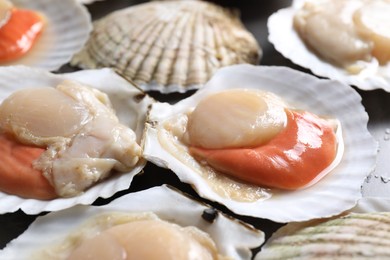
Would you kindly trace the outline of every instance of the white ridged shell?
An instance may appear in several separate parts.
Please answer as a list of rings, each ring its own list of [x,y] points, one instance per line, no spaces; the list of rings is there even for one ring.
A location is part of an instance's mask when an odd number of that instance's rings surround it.
[[[125,195],[115,200],[104,206],[79,206],[58,212],[51,213],[45,216],[39,218],[29,227],[27,231],[9,244],[0,253],[0,259],[27,259],[40,248],[61,242],[69,233],[77,229],[90,218],[99,214],[110,212],[124,212],[135,213],[152,212],[162,219],[183,226],[194,226],[209,234],[216,244],[220,254],[229,256],[233,259],[249,260],[252,256],[250,249],[260,246],[264,241],[264,233],[240,222],[232,218],[219,213],[217,217],[213,223],[209,223],[202,218],[203,211],[209,207],[187,197],[164,186],[162,187],[156,187],[135,193]]]
[[[46,24],[42,33],[29,52],[21,58],[11,62],[4,63],[0,63],[0,66],[13,65],[25,65],[44,69],[52,71],[59,69],[63,65],[69,62],[72,56],[81,49],[87,40],[92,27],[91,18],[86,8],[76,0],[55,0],[51,1],[43,0],[12,0],[11,2],[17,7],[27,9],[35,10],[41,13],[46,19]]]
[[[0,67],[0,102],[16,90],[29,87],[55,86],[65,79],[75,80],[81,83],[98,89],[108,94],[117,115],[121,122],[134,130],[137,136],[137,142],[141,142],[147,108],[151,104],[152,100],[115,73],[110,69],[88,70],[64,74],[53,74],[39,69],[35,69],[23,66],[12,66],[8,67]],[[94,186],[79,196],[68,198],[60,198],[48,201],[29,199],[24,199],[17,196],[7,194],[0,192],[0,214],[10,212],[14,212],[20,209],[28,214],[37,214],[44,211],[55,211],[73,206],[79,204],[92,204],[98,197],[107,198],[119,191],[127,189],[135,175],[141,172],[145,164],[145,160],[141,160],[134,168],[131,172],[116,175]]]
[[[309,69],[316,75],[333,79],[355,86],[363,90],[382,89],[390,93],[390,63],[387,63],[387,65],[379,66],[376,60],[366,63],[367,68],[356,74],[351,74],[342,68],[327,62],[320,58],[308,48],[293,27],[293,18],[295,13],[302,5],[305,0],[294,0],[291,7],[279,10],[270,16],[268,20],[269,41],[274,45],[275,49],[285,57],[289,59],[294,63],[305,68]]]
[[[377,151],[377,144],[367,129],[368,116],[361,102],[361,98],[353,88],[336,81],[322,80],[307,74],[283,67],[274,67],[243,65],[236,65],[220,69],[206,85],[192,96],[173,105],[165,103],[154,103],[150,112],[146,127],[146,135],[144,145],[144,154],[145,158],[163,167],[170,168],[183,182],[190,183],[202,197],[221,203],[238,214],[270,219],[277,222],[301,221],[316,218],[335,215],[354,206],[356,202],[361,196],[361,186],[365,178],[373,169],[375,164]],[[221,196],[212,190],[203,178],[188,165],[180,161],[163,147],[157,138],[159,126],[169,118],[184,112],[193,107],[206,95],[218,91],[239,87],[246,88],[255,88],[273,92],[283,98],[289,104],[301,109],[310,111],[319,115],[325,115],[339,120],[342,126],[345,149],[341,162],[335,169],[316,184],[306,189],[279,193],[269,199],[256,201],[252,203],[235,201]]]
[[[351,215],[343,221],[340,216],[335,220],[323,219],[298,223],[290,223],[275,232],[262,248],[260,252],[256,255],[255,260],[266,259],[285,259],[295,257],[294,259],[309,259],[321,257],[323,259],[386,259],[390,257],[390,202],[388,198],[362,198],[355,207],[346,213]],[[321,252],[320,256],[315,254]],[[296,244],[299,240],[299,246]]]
[[[157,90],[164,93],[175,92],[184,92],[188,90],[201,87],[219,67],[240,63],[248,63],[257,64],[261,52],[255,38],[245,29],[236,13],[213,4],[201,1],[157,1],[129,7],[112,13],[94,23],[94,29],[89,40],[81,52],[72,59],[71,64],[85,68],[113,67],[120,73],[139,84],[143,90]]]
[[[390,256],[390,212],[382,212],[378,213],[351,213],[347,215],[318,224],[309,225],[303,228],[299,228],[290,233],[287,229],[293,226],[284,227],[285,233],[281,236],[272,240],[257,256],[257,259],[307,259],[311,258],[334,259],[350,259],[354,258],[365,259],[388,259]]]

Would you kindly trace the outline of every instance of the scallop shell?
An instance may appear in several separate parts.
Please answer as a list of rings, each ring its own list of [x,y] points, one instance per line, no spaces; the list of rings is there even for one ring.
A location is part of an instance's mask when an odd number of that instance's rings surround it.
[[[102,0],[78,0],[79,2],[86,5],[91,4],[98,1],[104,1]]]
[[[384,259],[390,257],[389,243],[390,217],[390,202],[388,198],[362,198],[355,207],[345,214],[332,219],[326,219],[311,221],[300,223],[290,223],[275,232],[262,248],[260,252],[256,255],[255,260],[266,259],[299,259],[303,258],[307,259],[320,256],[324,259],[349,259],[353,258],[364,259]],[[295,245],[299,242],[299,247]]]
[[[115,74],[111,69],[89,70],[63,74],[52,74],[43,70],[31,68],[23,66],[0,67],[0,101],[3,100],[16,90],[29,87],[55,86],[65,79],[73,80],[98,89],[106,93],[110,99],[118,117],[122,123],[129,126],[135,131],[137,138],[137,142],[141,142],[147,108],[153,100],[135,88],[121,77]],[[141,172],[145,164],[145,160],[141,160],[134,168],[131,172],[116,175],[92,187],[80,196],[69,198],[60,198],[48,201],[29,199],[24,199],[17,196],[7,194],[0,192],[0,214],[10,212],[14,212],[20,209],[29,214],[36,214],[45,211],[55,211],[73,206],[77,204],[92,204],[98,197],[107,198],[119,191],[127,189],[135,175]]]
[[[40,0],[28,1],[30,0],[12,0],[13,4],[20,8],[35,10],[43,14],[46,19],[46,24],[44,30],[30,51],[21,58],[14,61],[0,64],[1,65],[25,65],[44,69],[52,71],[59,69],[63,65],[69,62],[72,56],[81,49],[87,40],[92,28],[91,18],[86,8],[75,0],[58,0],[54,1]]]
[[[302,67],[309,69],[316,75],[333,79],[355,86],[363,90],[367,90],[382,89],[390,93],[390,62],[383,66],[379,66],[375,60],[365,63],[367,67],[357,74],[351,74],[342,68],[334,65],[323,60],[310,50],[306,46],[293,27],[293,18],[295,13],[303,4],[305,0],[294,0],[291,7],[279,10],[270,16],[268,20],[269,41],[274,45],[275,49],[285,57],[289,59],[294,63]]]
[[[367,129],[368,116],[361,103],[361,98],[353,88],[336,81],[322,80],[307,74],[283,67],[275,67],[244,65],[235,65],[220,69],[206,85],[192,96],[173,105],[166,103],[157,103],[153,104],[146,123],[146,136],[144,142],[144,157],[157,165],[171,169],[183,182],[190,183],[202,197],[221,203],[237,214],[269,219],[278,222],[300,221],[334,215],[353,207],[361,196],[361,186],[365,178],[373,169],[375,164],[377,151],[377,144]],[[301,109],[310,111],[319,115],[325,115],[339,120],[342,126],[345,149],[341,162],[335,169],[316,184],[308,188],[289,192],[279,192],[270,197],[251,202],[246,202],[229,199],[216,193],[199,174],[195,171],[193,166],[199,164],[185,151],[181,151],[190,160],[182,161],[165,149],[158,136],[162,125],[169,119],[187,111],[195,106],[202,98],[211,93],[231,88],[239,87],[246,88],[255,88],[270,91],[282,97],[287,103],[292,104]]]
[[[214,241],[220,253],[232,257],[232,259],[251,259],[252,255],[250,249],[260,246],[264,241],[264,233],[255,229],[248,225],[226,216],[217,211],[217,216],[212,223],[206,221],[202,217],[203,212],[209,208],[209,207],[187,197],[165,186],[161,186],[138,192],[125,195],[104,206],[78,206],[65,210],[57,212],[53,212],[43,217],[38,217],[22,235],[8,244],[4,250],[0,251],[0,258],[5,259],[29,259],[34,252],[41,248],[61,242],[73,230],[77,229],[90,218],[103,213],[112,212],[128,212],[135,213],[152,212],[162,219],[183,226],[194,226],[209,234]]]
[[[382,212],[390,212],[390,198],[388,197],[363,197],[363,198],[359,200],[358,204],[352,209],[351,208],[351,212],[358,213]]]
[[[94,23],[94,30],[84,49],[72,59],[71,64],[85,68],[113,67],[121,74],[137,83],[144,90],[156,90],[163,93],[178,92],[183,92],[201,87],[219,67],[240,63],[257,63],[261,52],[254,36],[245,29],[236,13],[213,4],[201,1],[157,1],[134,6],[114,12]]]

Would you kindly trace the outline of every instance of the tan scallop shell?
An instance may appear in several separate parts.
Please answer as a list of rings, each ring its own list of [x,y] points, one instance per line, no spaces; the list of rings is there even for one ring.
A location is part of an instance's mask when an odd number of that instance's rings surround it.
[[[121,74],[137,83],[145,90],[157,90],[164,93],[181,92],[198,88],[209,79],[214,72],[220,67],[240,63],[258,63],[261,51],[255,37],[245,29],[236,13],[213,4],[201,1],[158,1],[138,5],[117,11],[95,22],[93,32],[84,49],[73,57],[71,65],[86,68],[113,67]]]
[[[303,222],[292,222],[281,228],[271,236],[254,259],[256,260],[265,259],[346,259],[388,259],[390,256],[390,250],[388,245],[390,244],[390,200],[386,197],[366,197],[359,200],[356,206],[342,215],[331,219],[321,219]]]
[[[323,259],[350,259],[354,258],[365,259],[369,259],[373,258],[380,259],[388,259],[390,256],[390,251],[389,247],[390,241],[389,237],[390,225],[390,212],[376,212],[372,213],[350,213],[344,216],[329,220],[322,223],[306,226],[302,228],[297,225],[284,227],[283,232],[279,231],[282,236],[276,237],[265,246],[255,259],[311,259],[320,257]]]

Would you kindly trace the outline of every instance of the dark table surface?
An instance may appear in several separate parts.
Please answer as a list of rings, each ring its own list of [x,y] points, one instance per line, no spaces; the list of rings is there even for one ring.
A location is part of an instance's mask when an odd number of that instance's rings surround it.
[[[369,123],[369,130],[379,143],[379,151],[377,167],[369,181],[365,182],[363,188],[363,196],[390,196],[390,190],[387,183],[390,177],[389,162],[387,155],[390,151],[390,110],[388,107],[390,103],[390,94],[382,90],[364,91],[356,89],[362,97],[362,102],[368,113],[370,118]],[[261,60],[261,65],[269,65],[286,66],[309,73],[310,72],[292,63],[276,51],[268,40],[267,20],[270,15],[279,9],[290,5],[292,1],[286,0],[221,0],[217,1],[212,1],[224,6],[237,8],[240,10],[242,19],[247,29],[253,33],[258,41],[263,51],[263,56]],[[140,175],[135,177],[129,189],[118,193],[112,199],[99,199],[93,204],[98,205],[106,204],[114,198],[130,192],[132,192],[163,184],[170,184],[198,198],[195,192],[189,185],[181,183],[174,173],[168,170],[160,168],[148,162],[144,170],[147,174]],[[15,238],[24,231],[37,216],[35,215],[27,215],[20,211],[17,212],[0,215],[0,249],[4,248],[8,242]],[[106,0],[87,5],[93,20],[97,19],[115,10],[141,3],[146,1],[126,0]],[[208,202],[217,208],[244,221],[249,223],[265,232],[267,237],[281,225],[268,220],[259,219],[248,217],[237,216],[228,210],[223,206]],[[159,101],[175,102],[191,94],[174,94],[164,95],[152,92],[149,94]],[[76,70],[65,64],[58,72],[67,72]]]

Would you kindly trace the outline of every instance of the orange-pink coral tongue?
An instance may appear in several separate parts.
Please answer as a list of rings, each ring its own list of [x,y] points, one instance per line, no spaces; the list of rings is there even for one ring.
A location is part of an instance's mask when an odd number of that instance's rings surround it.
[[[43,148],[32,147],[21,144],[9,136],[4,135],[0,135],[0,191],[27,198],[42,199],[52,199],[57,197],[56,192],[47,179],[43,176],[41,172],[32,168],[32,162],[40,156],[44,150]]]
[[[336,137],[332,128],[326,121],[308,112],[296,112],[287,110],[288,122],[286,128],[282,131],[268,143],[259,147],[253,148],[215,149],[212,150],[195,147],[190,147],[190,153],[200,160],[204,160],[215,169],[222,172],[251,183],[262,186],[290,190],[301,188],[309,183],[323,170],[332,163],[335,157],[337,148],[337,142]]]
[[[5,62],[9,61],[14,60],[20,57],[30,50],[37,38],[40,34],[43,28],[44,24],[42,17],[34,11],[25,10],[13,9],[10,17],[6,24],[0,27],[0,62]]]

